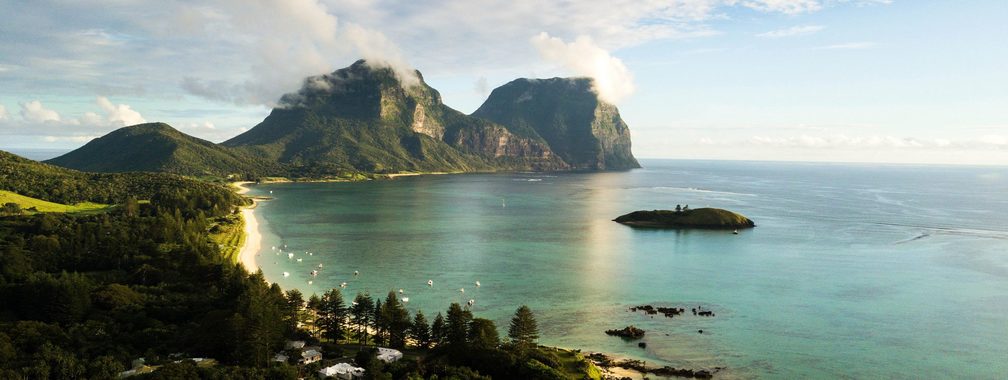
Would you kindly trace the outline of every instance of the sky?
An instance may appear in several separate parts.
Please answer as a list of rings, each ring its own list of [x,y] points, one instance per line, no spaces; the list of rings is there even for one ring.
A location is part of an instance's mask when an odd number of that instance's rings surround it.
[[[392,67],[406,80],[416,68],[448,105],[468,114],[478,108],[493,88],[520,77],[590,76],[601,99],[617,104],[631,131],[635,157],[661,158],[1008,165],[1008,1],[848,0],[591,0],[546,2],[511,0],[468,1],[318,0],[167,0],[154,2],[130,0],[0,1],[0,149],[71,149],[118,128],[144,122],[163,121],[189,134],[219,143],[260,123],[283,94],[299,89],[305,77],[334,71],[362,58]]]

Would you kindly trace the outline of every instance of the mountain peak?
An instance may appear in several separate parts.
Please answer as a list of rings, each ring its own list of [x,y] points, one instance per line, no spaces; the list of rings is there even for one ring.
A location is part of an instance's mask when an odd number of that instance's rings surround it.
[[[402,74],[398,70],[383,62],[374,62],[361,59],[349,66],[326,74],[312,76],[305,78],[300,89],[296,92],[283,95],[278,103],[277,108],[283,109],[306,108],[304,109],[323,108],[343,116],[358,117],[374,116],[374,111],[363,114],[356,112],[345,113],[340,111],[348,111],[364,109],[375,110],[374,103],[387,102],[389,95],[397,95],[396,98],[415,97],[428,99],[440,104],[440,95],[423,82],[422,74],[416,70],[412,70],[412,77],[405,82],[417,82],[412,85],[406,85],[401,78]]]
[[[488,98],[472,115],[506,126],[516,134],[524,136],[541,136],[561,158],[576,169],[603,170],[636,168],[640,165],[631,154],[629,130],[615,106],[600,99],[594,88],[594,80],[584,77],[536,79],[522,78],[514,80],[493,90]]]
[[[145,123],[122,127],[110,133],[113,134],[141,134],[148,133],[171,134],[180,134],[182,133],[168,124],[161,122],[152,122],[150,123]]]
[[[244,154],[186,134],[165,123],[155,122],[123,127],[91,141],[80,148],[45,162],[78,170],[104,172],[145,171],[162,171],[188,175],[224,175],[239,171],[253,173],[268,168],[270,164],[261,162]]]

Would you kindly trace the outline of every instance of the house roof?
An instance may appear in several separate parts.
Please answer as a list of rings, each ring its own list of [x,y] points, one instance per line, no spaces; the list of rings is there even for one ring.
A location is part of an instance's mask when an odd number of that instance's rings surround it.
[[[325,376],[333,376],[343,374],[351,374],[359,376],[364,374],[365,370],[359,367],[355,367],[348,363],[339,363],[329,367],[323,368],[319,371],[320,375]]]

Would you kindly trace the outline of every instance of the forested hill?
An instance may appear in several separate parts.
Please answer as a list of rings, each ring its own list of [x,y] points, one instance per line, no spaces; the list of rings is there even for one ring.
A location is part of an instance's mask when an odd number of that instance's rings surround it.
[[[224,186],[182,177],[178,175],[163,173],[88,173],[64,168],[27,159],[4,151],[0,151],[0,190],[8,190],[19,194],[52,202],[71,204],[82,202],[92,202],[110,204],[123,204],[127,199],[149,200],[166,197],[201,199],[206,203],[201,205],[193,204],[192,208],[203,208],[213,205],[220,207],[227,205],[242,204],[242,199]],[[198,192],[202,196],[194,197]]]
[[[354,356],[354,363],[367,369],[367,379],[418,378],[488,379],[493,378],[561,379],[600,378],[599,372],[579,353],[537,347],[537,326],[529,309],[519,309],[509,331],[509,340],[503,342],[493,321],[474,317],[469,309],[453,303],[443,318],[439,313],[429,325],[419,311],[413,318],[391,290],[384,301],[357,293],[352,306],[345,304],[338,288],[305,300],[296,288],[284,293],[277,284],[267,284],[261,272],[250,274],[222,254],[222,246],[209,237],[217,227],[234,220],[236,208],[244,201],[224,187],[168,174],[94,174],[60,168],[0,152],[0,188],[56,202],[92,201],[122,205],[88,213],[0,211],[0,379],[113,379],[132,368],[142,371],[135,379],[283,379],[316,378],[320,368]],[[285,340],[295,338],[323,347],[324,362],[298,366],[300,355],[284,350]],[[409,357],[388,365],[375,358],[374,345],[391,346],[408,351]],[[290,363],[271,360],[278,351],[292,354]],[[132,367],[138,358],[145,358],[144,365]],[[200,358],[199,365],[186,358]]]
[[[142,356],[155,363],[171,363],[175,353],[214,358],[224,364],[244,367],[219,367],[221,378],[295,378],[291,368],[266,369],[267,353],[282,347],[285,331],[280,316],[285,300],[278,287],[267,284],[260,274],[251,275],[225,258],[207,232],[217,220],[228,219],[244,201],[226,187],[167,174],[145,173],[97,174],[64,169],[0,152],[0,185],[2,189],[46,200],[67,203],[90,201],[125,205],[94,213],[0,213],[0,369],[0,379],[113,379],[133,361]]]
[[[47,161],[65,167],[80,170],[98,172],[123,172],[136,171],[165,172],[195,176],[211,176],[222,177],[230,174],[239,173],[254,175],[265,175],[279,172],[278,165],[274,162],[263,160],[238,150],[223,146],[185,134],[164,123],[148,123],[121,128],[89,142],[81,148]]]

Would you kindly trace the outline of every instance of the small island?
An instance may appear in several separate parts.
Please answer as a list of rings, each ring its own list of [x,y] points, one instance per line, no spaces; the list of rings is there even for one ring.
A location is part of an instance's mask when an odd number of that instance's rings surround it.
[[[668,228],[683,229],[688,228],[734,230],[755,227],[755,223],[743,215],[727,210],[715,208],[705,208],[691,209],[687,206],[683,207],[677,206],[677,210],[669,210],[635,211],[618,217],[613,221],[633,227],[656,228]]]

